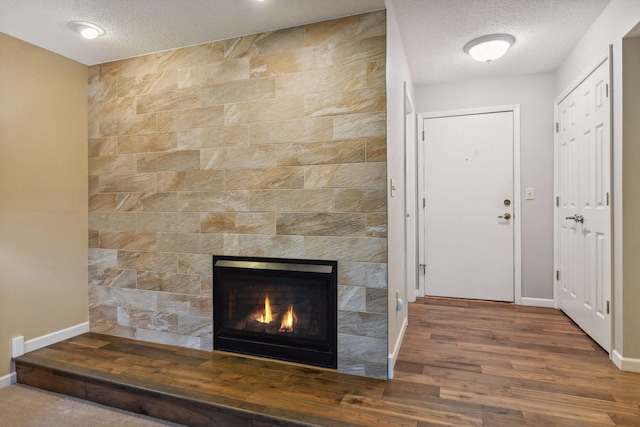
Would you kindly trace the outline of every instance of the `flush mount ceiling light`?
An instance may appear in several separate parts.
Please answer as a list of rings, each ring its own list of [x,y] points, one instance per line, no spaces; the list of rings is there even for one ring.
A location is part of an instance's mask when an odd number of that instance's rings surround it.
[[[493,34],[477,38],[467,43],[464,47],[464,52],[470,55],[474,60],[482,62],[490,62],[503,56],[507,51],[515,42],[515,38],[508,34]]]
[[[69,26],[81,34],[84,38],[89,39],[94,39],[100,36],[102,36],[107,33],[103,28],[95,24],[89,22],[83,21],[74,21],[70,22]]]

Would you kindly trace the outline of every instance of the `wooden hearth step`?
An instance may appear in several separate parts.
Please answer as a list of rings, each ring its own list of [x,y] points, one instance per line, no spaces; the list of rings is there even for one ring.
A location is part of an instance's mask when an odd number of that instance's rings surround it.
[[[216,352],[210,352],[158,344],[93,333],[88,333],[26,354],[15,359],[18,382],[24,384],[163,419],[192,426],[309,426],[384,425],[393,421],[393,415],[369,417],[351,403],[381,396],[386,382],[379,380],[343,374],[334,371]]]

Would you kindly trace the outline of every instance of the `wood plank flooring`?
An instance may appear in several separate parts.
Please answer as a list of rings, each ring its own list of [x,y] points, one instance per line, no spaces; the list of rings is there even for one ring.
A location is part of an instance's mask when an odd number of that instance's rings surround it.
[[[619,371],[608,358],[607,354],[559,311],[503,303],[432,298],[423,298],[409,305],[409,324],[392,380],[383,381],[341,374],[332,371],[215,352],[211,353],[89,333],[21,356],[16,361],[19,382],[180,423],[197,426],[271,426],[310,425],[410,426],[469,425],[504,426],[528,425],[543,426],[598,426],[613,425],[640,426],[640,374]]]

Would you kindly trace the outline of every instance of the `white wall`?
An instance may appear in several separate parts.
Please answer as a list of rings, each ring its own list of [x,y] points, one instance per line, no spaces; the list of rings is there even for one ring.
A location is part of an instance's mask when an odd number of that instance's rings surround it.
[[[391,197],[388,190],[388,336],[389,355],[397,355],[403,332],[403,326],[407,317],[407,307],[399,311],[396,310],[396,291],[404,301],[406,301],[405,288],[405,265],[404,208],[405,202],[403,181],[404,177],[404,129],[405,125],[404,104],[404,85],[406,81],[411,98],[415,100],[413,93],[413,86],[397,22],[390,2],[387,2],[387,50],[386,67],[387,103],[387,186],[392,178],[396,188],[395,197]]]
[[[426,113],[484,107],[519,104],[521,108],[521,144],[522,244],[522,298],[553,299],[553,105],[555,81],[553,73],[541,73],[507,78],[465,81],[432,86],[416,87],[416,109],[418,113]],[[524,189],[528,187],[535,188],[535,200],[524,200]]]
[[[640,367],[640,335],[637,331],[640,323],[640,313],[636,308],[632,310],[623,310],[623,296],[628,287],[628,294],[633,294],[633,287],[639,284],[623,281],[623,264],[629,262],[625,269],[637,264],[637,254],[623,254],[623,194],[622,171],[623,135],[622,38],[640,22],[640,0],[613,0],[592,25],[558,69],[556,81],[556,95],[562,92],[589,64],[598,54],[606,49],[609,45],[613,45],[613,76],[612,80],[613,108],[613,216],[614,230],[613,234],[614,270],[613,286],[614,290],[613,304],[614,324],[613,349],[624,358],[638,359],[637,363]],[[633,305],[637,306],[640,301],[624,301],[627,307]],[[624,166],[630,166],[628,160]],[[634,167],[640,167],[640,161]],[[628,311],[634,311],[639,314],[633,314]]]

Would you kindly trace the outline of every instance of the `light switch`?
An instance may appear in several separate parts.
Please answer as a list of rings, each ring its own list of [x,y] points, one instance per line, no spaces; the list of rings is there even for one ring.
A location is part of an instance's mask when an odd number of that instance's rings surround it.
[[[533,200],[534,198],[534,188],[526,188],[525,191],[525,199],[528,200]]]

